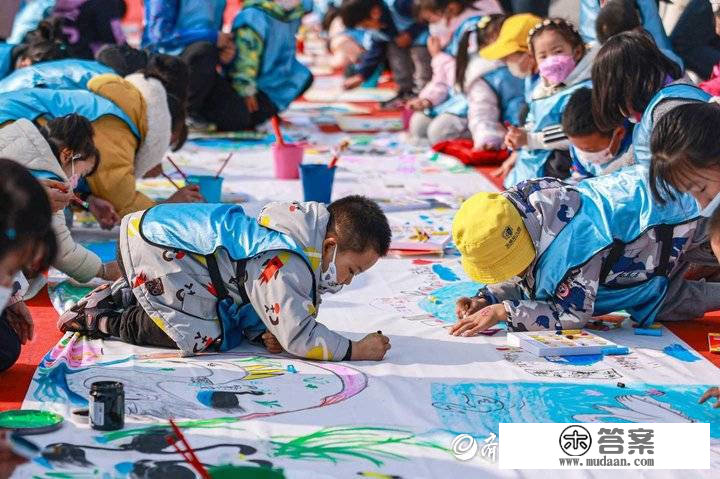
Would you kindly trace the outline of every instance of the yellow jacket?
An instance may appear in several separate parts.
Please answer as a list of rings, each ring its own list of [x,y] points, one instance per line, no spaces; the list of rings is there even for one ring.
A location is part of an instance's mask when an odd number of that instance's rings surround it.
[[[93,122],[95,144],[100,153],[100,162],[97,171],[87,178],[92,193],[111,202],[121,217],[132,212],[146,209],[156,204],[153,200],[136,190],[136,169],[135,160],[137,152],[148,132],[147,105],[141,93],[134,85],[117,75],[107,74],[94,77],[86,84],[89,90],[112,101],[127,114],[137,127],[140,133],[141,139],[137,138],[123,120],[113,116],[104,116]]]

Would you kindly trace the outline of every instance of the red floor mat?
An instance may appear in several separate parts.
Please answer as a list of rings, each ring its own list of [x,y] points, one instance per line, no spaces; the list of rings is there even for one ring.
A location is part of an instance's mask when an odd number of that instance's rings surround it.
[[[58,315],[52,306],[47,293],[47,289],[43,289],[41,293],[28,303],[32,314],[35,326],[34,331],[34,339],[23,347],[18,362],[8,370],[0,374],[0,410],[19,408],[23,400],[35,370],[43,356],[55,345],[62,335],[57,329],[56,323]]]

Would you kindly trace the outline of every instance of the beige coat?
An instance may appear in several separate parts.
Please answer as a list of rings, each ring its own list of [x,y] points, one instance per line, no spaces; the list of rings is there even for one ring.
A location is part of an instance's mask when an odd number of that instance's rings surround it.
[[[0,156],[18,162],[30,170],[49,172],[67,183],[68,179],[48,143],[33,123],[26,119],[20,119],[14,122],[6,124],[0,131]],[[96,254],[75,242],[66,223],[64,214],[62,210],[53,214],[52,223],[58,242],[58,254],[53,266],[74,279],[81,282],[86,282],[100,274],[102,265],[101,260]]]

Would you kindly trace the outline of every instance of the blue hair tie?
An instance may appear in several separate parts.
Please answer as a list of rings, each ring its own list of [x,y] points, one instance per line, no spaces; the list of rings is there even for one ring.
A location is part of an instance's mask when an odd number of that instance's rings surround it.
[[[13,228],[9,228],[5,231],[5,235],[8,239],[13,240],[16,238],[16,230]]]

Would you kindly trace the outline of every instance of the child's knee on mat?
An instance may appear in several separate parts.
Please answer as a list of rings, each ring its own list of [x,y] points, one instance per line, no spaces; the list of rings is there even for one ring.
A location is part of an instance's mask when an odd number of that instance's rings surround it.
[[[408,131],[411,137],[416,138],[428,138],[428,128],[432,121],[433,120],[422,112],[416,112],[411,115]]]
[[[431,121],[427,129],[427,136],[431,144],[434,144],[446,140],[463,137],[467,129],[465,124],[462,119],[453,115],[440,115]]]

